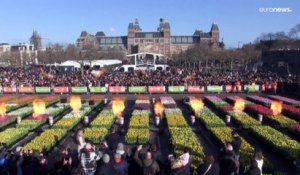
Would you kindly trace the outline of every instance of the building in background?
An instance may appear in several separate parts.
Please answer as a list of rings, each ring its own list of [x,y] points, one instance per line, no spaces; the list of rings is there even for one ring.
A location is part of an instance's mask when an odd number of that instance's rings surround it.
[[[220,46],[219,40],[220,32],[217,24],[213,23],[210,32],[204,32],[200,30],[196,30],[193,35],[179,35],[177,36],[171,35],[171,29],[170,24],[163,19],[160,19],[159,26],[156,31],[152,32],[143,32],[141,28],[137,19],[135,21],[129,23],[128,28],[128,32],[126,36],[106,36],[104,32],[100,31],[93,35],[85,31],[82,31],[80,36],[77,40],[77,46],[83,49],[88,46],[92,45],[97,47],[101,51],[121,51],[127,54],[142,52],[150,52],[157,53],[165,55],[166,58],[170,58],[172,55],[180,53],[187,50],[187,49],[196,45],[204,46],[208,46],[214,50],[220,49],[219,44]]]
[[[19,44],[11,46],[11,59],[10,57],[11,64],[16,65],[25,65],[34,64],[38,64],[37,55],[37,50],[35,49],[33,44],[23,43],[19,43]]]

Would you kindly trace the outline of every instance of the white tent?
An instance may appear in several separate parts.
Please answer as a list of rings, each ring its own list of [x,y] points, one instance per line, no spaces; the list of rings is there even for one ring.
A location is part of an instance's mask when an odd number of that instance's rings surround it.
[[[107,65],[111,65],[120,64],[123,62],[120,60],[94,60],[93,62],[92,60],[91,67],[95,66],[99,66],[102,67]]]
[[[80,63],[76,62],[76,61],[69,60],[64,62],[63,62],[58,66],[73,66],[75,68],[81,68],[81,67]]]

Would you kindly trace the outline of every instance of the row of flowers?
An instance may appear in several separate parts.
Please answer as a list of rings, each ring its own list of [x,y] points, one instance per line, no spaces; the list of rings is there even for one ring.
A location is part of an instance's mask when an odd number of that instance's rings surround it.
[[[145,100],[137,100],[138,103],[135,103],[134,108],[134,110],[130,119],[129,126],[129,128],[125,136],[125,139],[126,143],[131,144],[145,144],[149,141],[150,137],[149,129],[150,109],[150,102],[151,101],[143,99]],[[143,105],[146,107],[142,109],[144,110],[139,110],[141,109],[140,106]]]
[[[290,131],[294,133],[294,134],[298,136],[299,139],[300,137],[300,123],[296,123],[296,124],[291,125],[289,128]]]
[[[300,108],[295,107],[291,105],[289,105],[283,104],[282,109],[283,109],[283,113],[288,116],[298,121],[300,121]]]
[[[183,149],[184,147],[188,147],[193,158],[193,162],[192,165],[194,168],[199,165],[199,164],[203,159],[205,155],[203,151],[203,148],[196,135],[195,134],[187,124],[185,120],[181,110],[179,108],[171,109],[166,108],[165,111],[165,115],[167,119],[168,128],[170,133],[171,141],[173,148],[173,150],[176,155],[180,155],[183,154]],[[176,104],[172,97],[169,97],[169,101],[174,101],[174,105],[177,105]]]
[[[15,96],[2,96],[4,97],[0,97],[0,103],[4,103],[3,102],[7,103],[12,100],[15,99]]]
[[[227,126],[226,125],[222,119],[221,119],[209,109],[206,107],[204,107],[204,108],[196,113],[196,118],[204,124],[206,128],[221,127]]]
[[[285,103],[290,104],[294,106],[300,107],[300,101],[285,97],[277,95],[269,95],[270,98],[277,100],[283,101]]]
[[[114,112],[113,114],[112,110],[105,109],[102,111],[97,116],[90,124],[91,127],[105,127],[110,128],[113,123],[114,123],[115,119]]]
[[[31,96],[26,96],[10,101],[8,105],[7,103],[7,112],[10,112],[11,111],[27,105],[31,103],[32,101],[33,103],[33,100],[37,98],[37,96],[29,95]]]
[[[56,117],[66,109],[69,107],[67,106],[61,106],[57,107],[50,107],[46,109],[45,114],[40,117],[40,116],[36,118],[32,117],[26,118],[28,119],[23,120],[18,124],[15,126],[18,128],[27,128],[31,130],[36,128],[45,123],[46,123],[49,116]]]
[[[33,150],[44,151],[48,151],[52,148],[60,141],[64,138],[68,131],[75,127],[81,120],[81,119],[91,111],[91,107],[84,107],[79,111],[80,112],[75,114],[72,112],[68,113],[67,115],[63,116],[63,118],[56,122],[51,129],[47,129],[24,146],[24,150]]]
[[[212,128],[210,129],[214,136],[221,144],[225,144],[227,142],[231,142],[233,138],[232,137],[232,129],[231,129],[228,127],[215,127],[217,128]],[[253,155],[254,149],[249,143],[242,138],[241,139],[242,141],[240,151],[240,161],[242,166],[248,165],[249,161]]]
[[[84,136],[86,140],[90,141],[95,144],[97,144],[101,142],[108,133],[108,128],[106,127],[89,127],[84,130]]]
[[[228,96],[227,95],[226,100],[232,104],[233,104],[238,100],[243,100],[245,103],[245,105],[253,104],[253,102],[246,100],[245,100],[239,96]]]
[[[25,120],[20,121],[22,122],[18,124],[17,123],[16,128],[9,128],[1,132],[0,133],[0,143],[3,143],[8,146],[14,143],[29,133],[29,131],[36,128],[45,123],[47,118],[40,120],[33,118],[29,118]],[[51,107],[46,109],[47,116],[51,115],[51,116],[55,117],[60,113],[62,112],[67,108],[62,106],[60,107]]]
[[[252,129],[251,130],[255,136],[262,140],[277,151],[281,153],[282,155],[283,156],[290,160],[295,160],[300,148],[300,144],[296,141],[291,138],[272,128],[268,126],[254,126],[250,128]]]
[[[26,128],[9,128],[1,132],[0,133],[0,143],[5,145],[8,146],[12,145],[14,143],[21,138],[28,134],[28,129]]]
[[[246,97],[248,98],[247,99],[251,100],[252,101],[257,103],[262,104],[269,107],[271,104],[272,102],[273,101],[267,98],[256,95],[250,95]]]
[[[0,118],[0,128],[2,128],[16,121],[17,116],[23,117],[22,118],[31,114],[33,110],[32,107],[24,107],[19,109],[18,109],[14,111],[8,113],[8,114],[1,117]]]
[[[26,151],[35,150],[41,152],[43,152],[51,150],[58,142],[62,140],[67,133],[67,130],[65,129],[47,129],[24,146],[24,150]]]
[[[267,120],[274,124],[284,128],[288,127],[293,124],[297,123],[296,121],[285,116],[281,114],[277,115],[273,115],[273,114],[272,110],[268,108],[261,105],[250,105],[246,107],[249,112],[258,115],[256,114],[261,114],[265,116],[266,120]]]
[[[205,99],[206,100],[210,103],[216,106],[220,106],[229,105],[229,104],[218,97],[216,96],[206,96],[204,97]]]

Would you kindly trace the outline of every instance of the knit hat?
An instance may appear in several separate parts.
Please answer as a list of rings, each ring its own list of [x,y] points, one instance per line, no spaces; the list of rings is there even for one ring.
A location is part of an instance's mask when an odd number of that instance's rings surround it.
[[[124,149],[124,145],[122,143],[118,143],[117,147],[116,152],[117,153],[121,155],[123,155],[125,153]]]
[[[110,156],[108,154],[104,154],[103,157],[103,162],[105,163],[109,163],[110,159]]]

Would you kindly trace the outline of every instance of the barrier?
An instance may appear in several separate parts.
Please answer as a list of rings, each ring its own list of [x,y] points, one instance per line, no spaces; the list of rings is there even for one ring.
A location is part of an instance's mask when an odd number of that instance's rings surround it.
[[[168,92],[175,93],[183,93],[185,91],[185,87],[183,86],[168,86]]]
[[[91,86],[93,87],[89,87],[90,93],[106,93],[107,92],[107,88],[105,87],[95,86]]]
[[[71,87],[71,92],[74,93],[80,94],[83,93],[87,93],[88,91],[87,92],[87,87],[83,87],[85,86],[81,87]]]
[[[213,86],[207,86],[207,92],[219,92],[217,93],[222,92],[223,92],[223,86],[219,86],[215,85]]]
[[[18,92],[21,93],[34,93],[35,91],[34,92],[34,87],[18,87]]]
[[[203,86],[188,86],[187,92],[188,91],[190,93],[204,93],[205,89],[205,87]]]
[[[3,93],[16,93],[17,92],[17,88],[15,87],[3,87]]]
[[[49,87],[44,86],[42,87],[35,87],[35,92],[38,93],[51,93],[51,88]]]
[[[148,92],[151,93],[164,93],[166,89],[165,90],[165,86],[148,86]]]
[[[259,86],[259,85],[254,84],[252,85],[244,85],[244,91],[249,92],[259,92],[260,87]]]
[[[122,86],[109,86],[109,92],[112,93],[125,93],[127,88],[128,87]]]
[[[146,86],[132,86],[128,87],[128,92],[131,93],[143,93],[147,92],[147,90]]]
[[[68,93],[69,91],[69,87],[63,86],[55,86],[57,87],[53,87],[53,92],[56,93]]]

